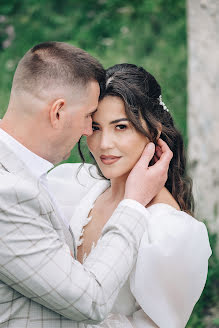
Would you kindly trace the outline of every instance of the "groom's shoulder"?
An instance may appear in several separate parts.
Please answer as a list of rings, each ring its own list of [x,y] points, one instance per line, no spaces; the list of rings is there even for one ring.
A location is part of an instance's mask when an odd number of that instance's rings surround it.
[[[0,169],[0,196],[2,193],[2,191],[11,190],[13,190],[13,188],[19,187],[23,187],[22,186],[21,180],[19,176],[8,171],[3,169]]]
[[[0,170],[0,209],[7,208],[9,204],[14,205],[28,200],[33,199],[38,196],[39,190],[36,184],[32,184],[34,183],[30,180],[23,178],[18,175],[12,173],[5,170]]]

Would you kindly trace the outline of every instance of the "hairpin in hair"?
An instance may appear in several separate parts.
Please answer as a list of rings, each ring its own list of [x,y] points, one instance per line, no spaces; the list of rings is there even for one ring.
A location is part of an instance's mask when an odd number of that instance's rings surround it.
[[[110,76],[106,82],[106,88],[114,78],[112,75],[111,78]]]
[[[162,101],[162,97],[160,94],[159,98],[159,102],[161,106],[162,106],[165,111],[169,112],[169,110],[166,106],[164,102]]]

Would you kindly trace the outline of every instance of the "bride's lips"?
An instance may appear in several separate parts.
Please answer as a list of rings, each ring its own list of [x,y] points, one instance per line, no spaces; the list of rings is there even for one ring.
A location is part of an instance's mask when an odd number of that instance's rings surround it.
[[[105,156],[107,155],[102,155],[101,154],[100,159],[102,162],[103,163],[106,165],[110,165],[118,161],[121,157],[117,156],[109,155]]]

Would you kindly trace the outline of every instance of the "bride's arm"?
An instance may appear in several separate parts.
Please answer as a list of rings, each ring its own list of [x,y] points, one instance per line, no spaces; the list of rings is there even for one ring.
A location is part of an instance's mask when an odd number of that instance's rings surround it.
[[[206,280],[208,268],[208,260],[211,254],[207,231],[205,225],[187,214],[168,205],[164,204],[157,204],[148,209],[151,215],[147,218],[147,232],[142,237],[135,268],[132,273],[130,278],[131,290],[142,309],[158,327],[167,328],[181,328],[185,327],[194,307],[200,296],[204,287]],[[143,315],[136,313],[132,317],[138,328],[139,315],[143,321]],[[151,327],[146,325],[147,321],[145,318],[145,327]]]

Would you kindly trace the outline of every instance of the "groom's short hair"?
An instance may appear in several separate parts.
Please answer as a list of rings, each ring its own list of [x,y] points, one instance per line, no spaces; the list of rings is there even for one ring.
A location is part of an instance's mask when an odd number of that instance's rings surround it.
[[[61,42],[55,42],[51,41],[38,44],[29,50],[20,61],[15,72],[13,82],[12,89],[20,91],[24,90],[28,92],[32,92],[36,93],[43,89],[47,89],[49,87],[54,87],[54,85],[61,86],[86,86],[89,82],[93,80],[98,82],[102,90],[105,85],[105,71],[102,65],[92,56],[83,50],[69,44]]]

